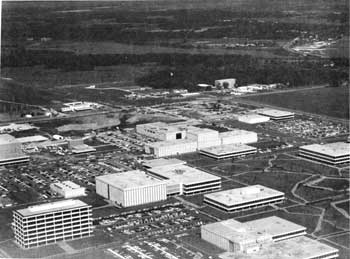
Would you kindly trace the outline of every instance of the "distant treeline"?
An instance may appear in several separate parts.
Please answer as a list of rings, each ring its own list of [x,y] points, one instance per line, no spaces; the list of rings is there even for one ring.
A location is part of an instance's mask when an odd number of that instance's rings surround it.
[[[302,57],[299,61],[295,56],[295,60],[271,59],[262,59],[247,55],[232,55],[228,56],[210,55],[168,54],[156,54],[154,53],[142,55],[126,54],[77,55],[72,52],[14,49],[10,51],[3,52],[1,59],[1,67],[8,67],[44,65],[47,69],[59,69],[63,71],[84,71],[94,70],[95,66],[112,66],[124,64],[139,64],[151,62],[156,63],[167,69],[157,70],[141,78],[136,79],[138,84],[150,86],[156,88],[176,88],[180,87],[195,91],[197,83],[213,83],[215,79],[229,77],[237,78],[239,86],[250,83],[283,83],[291,87],[305,85],[318,84],[328,82],[335,86],[340,82],[348,79],[349,73],[348,74],[349,59],[333,59],[334,67],[325,66],[329,62],[318,59]]]

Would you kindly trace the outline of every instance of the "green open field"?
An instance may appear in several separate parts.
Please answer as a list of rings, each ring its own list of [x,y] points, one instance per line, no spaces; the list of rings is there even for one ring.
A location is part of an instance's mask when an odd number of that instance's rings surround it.
[[[349,87],[338,87],[336,88],[324,88],[305,90],[306,91],[289,92],[288,94],[280,93],[265,95],[261,95],[246,97],[245,98],[255,101],[281,107],[313,113],[335,117],[341,118],[345,118],[349,119]]]

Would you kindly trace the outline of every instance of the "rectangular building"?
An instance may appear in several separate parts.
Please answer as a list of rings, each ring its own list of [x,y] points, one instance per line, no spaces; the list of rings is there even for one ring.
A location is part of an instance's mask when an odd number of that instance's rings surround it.
[[[157,157],[163,157],[176,155],[193,152],[197,151],[197,142],[193,140],[183,139],[179,139],[181,140],[164,141],[149,143],[145,145],[145,152],[149,154],[154,154],[156,158]]]
[[[200,149],[213,146],[217,146],[221,144],[221,140],[219,137],[219,132],[215,130],[204,128],[202,128],[191,126],[187,128],[187,138],[196,142],[197,144],[197,149]]]
[[[227,212],[235,212],[243,210],[246,210],[258,207],[265,206],[272,204],[280,203],[284,201],[285,197],[284,193],[261,185],[254,185],[251,186],[233,189],[208,194],[204,195],[204,202],[216,208],[223,210]]]
[[[142,163],[143,167],[147,169],[147,168],[151,168],[163,166],[170,166],[181,165],[186,164],[186,161],[184,161],[174,158],[169,159],[159,158],[160,159],[144,160]]]
[[[143,135],[160,140],[165,141],[170,141],[174,140],[185,139],[186,137],[186,128],[177,125],[173,125],[161,122],[156,122],[152,123],[142,124],[136,125],[136,132],[142,135]]]
[[[111,201],[116,203],[118,205],[125,207],[134,206],[164,200],[167,198],[166,191],[166,183],[142,172],[138,170],[134,170],[126,172],[104,175],[96,177],[96,193]]]
[[[85,188],[78,185],[71,181],[65,181],[61,182],[55,183],[50,184],[50,189],[65,198],[71,198],[75,197],[84,196],[85,194]]]
[[[93,231],[91,206],[79,200],[66,200],[56,202],[33,206],[23,209],[18,210],[13,212],[13,221],[12,226],[16,243],[25,248],[29,248],[41,246],[66,240],[78,239],[79,238],[91,236]]]
[[[212,191],[219,190],[221,189],[221,178],[213,175],[192,167],[185,165],[176,165],[175,166],[171,166],[155,167],[146,170],[151,175],[166,182],[167,186],[167,196],[176,195],[190,195]]]
[[[345,163],[350,163],[350,143],[342,142],[334,142],[336,143],[322,144],[316,144],[301,146],[299,149],[299,156],[312,160],[328,164],[335,165]]]
[[[8,134],[0,134],[0,166],[5,165],[20,163],[28,162],[29,160],[29,156],[25,155],[22,151],[21,147],[21,143],[18,141],[12,136]]]
[[[220,88],[230,89],[235,88],[236,83],[236,79],[234,78],[229,78],[227,79],[223,79],[215,80],[214,83],[215,87]]]
[[[250,143],[254,143],[258,141],[258,137],[256,132],[238,129],[235,129],[235,130],[224,132],[219,133],[219,137],[221,141],[221,145],[232,144],[240,143],[245,144]]]
[[[270,119],[269,117],[253,113],[249,114],[239,115],[237,118],[238,121],[249,124],[255,124],[268,122]]]
[[[285,111],[281,110],[273,109],[265,108],[267,109],[261,109],[257,110],[257,113],[261,115],[269,117],[270,119],[275,121],[291,119],[294,118],[295,114],[292,112]]]
[[[206,156],[211,157],[217,159],[224,159],[236,157],[249,155],[250,154],[254,154],[257,152],[257,148],[242,144],[230,144],[228,145],[223,145],[211,147],[203,149],[200,150],[200,153]]]
[[[276,243],[272,243],[268,245],[262,246],[259,250],[254,253],[250,253],[240,252],[236,253],[230,252],[226,252],[218,256],[222,259],[331,259],[339,257],[339,250],[328,245],[307,237],[305,236],[301,236],[299,237],[293,238]]]

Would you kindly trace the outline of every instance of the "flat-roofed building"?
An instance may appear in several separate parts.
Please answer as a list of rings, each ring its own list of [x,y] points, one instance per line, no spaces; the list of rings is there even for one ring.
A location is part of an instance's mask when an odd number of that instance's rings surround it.
[[[339,250],[328,245],[304,236],[294,238],[288,239],[280,242],[262,246],[259,250],[254,253],[250,253],[240,252],[236,253],[232,252],[226,252],[218,256],[222,259],[331,259],[339,257]]]
[[[278,121],[279,120],[285,120],[294,118],[295,114],[292,112],[290,112],[282,110],[273,109],[267,108],[263,108],[265,109],[261,109],[257,110],[257,113],[261,115],[269,117],[272,120]]]
[[[88,145],[84,144],[84,140],[81,138],[77,138],[75,139],[69,139],[68,142],[68,147],[70,151],[74,154],[76,154],[87,153],[96,151],[96,149],[95,148]]]
[[[20,163],[28,162],[29,160],[29,156],[25,155],[22,151],[21,147],[21,143],[15,138],[12,136],[8,134],[0,134],[0,166],[2,165],[6,165]]]
[[[223,88],[230,89],[235,88],[236,83],[236,79],[234,78],[226,78],[228,79],[223,79],[215,80],[214,83],[215,87],[219,88]]]
[[[256,147],[252,147],[244,144],[238,144],[240,143],[236,144],[233,144],[216,146],[202,149],[200,151],[201,154],[217,159],[224,159],[236,157],[245,156],[250,154],[254,154],[258,151]]]
[[[149,136],[149,137],[164,141],[169,141],[174,140],[185,139],[186,135],[186,128],[174,124],[174,125],[169,124],[161,122],[156,122],[152,123],[142,124],[136,125],[136,132],[142,135]]]
[[[204,202],[216,208],[223,210],[227,212],[235,212],[243,210],[246,210],[258,207],[265,206],[272,204],[280,203],[284,201],[285,197],[284,193],[261,185],[253,185],[246,187],[238,188],[217,192],[204,195]]]
[[[16,243],[25,248],[29,248],[41,246],[66,240],[79,239],[79,238],[91,236],[93,232],[91,206],[79,200],[63,200],[65,201],[60,201],[33,206],[23,209],[17,210],[13,212],[13,221],[12,226]]]
[[[187,138],[196,142],[197,144],[197,149],[200,149],[208,147],[220,145],[221,144],[221,140],[219,137],[219,133],[218,131],[206,128],[202,128],[191,126],[187,128]]]
[[[156,157],[163,157],[177,155],[185,153],[188,153],[197,151],[197,143],[195,140],[183,139],[179,139],[181,140],[162,141],[158,142],[148,143],[145,146],[145,152],[149,154],[153,154]]]
[[[109,174],[96,177],[96,193],[109,200],[121,206],[126,207],[139,205],[164,200],[167,198],[166,191],[166,182],[163,181],[146,174],[145,172],[138,170],[134,170],[121,173]]]
[[[219,133],[219,137],[221,141],[221,145],[231,144],[242,143],[244,144],[257,142],[258,141],[258,137],[256,132],[238,129],[235,129],[235,130],[224,132]]]
[[[71,181],[62,181],[64,182],[59,182],[50,184],[50,189],[65,198],[72,198],[82,196],[86,195],[85,194],[85,188],[78,185]]]
[[[45,137],[40,135],[34,135],[36,136],[31,136],[16,138],[16,140],[22,144],[32,143],[35,142],[41,142],[46,141],[49,139]]]
[[[213,175],[192,167],[185,165],[175,165],[171,166],[155,167],[146,170],[151,175],[166,182],[167,186],[167,196],[176,195],[190,195],[212,191],[219,190],[221,189],[221,178]]]
[[[186,161],[181,160],[174,158],[167,159],[161,158],[158,159],[146,160],[145,159],[142,163],[143,167],[146,168],[152,168],[162,166],[170,166],[181,165],[186,164]]]
[[[238,121],[249,124],[255,124],[268,122],[270,119],[269,117],[253,113],[248,114],[240,115],[237,118]]]
[[[336,143],[320,144],[316,144],[301,146],[299,149],[299,156],[312,160],[328,164],[335,165],[350,162],[350,143],[342,142],[334,142]]]

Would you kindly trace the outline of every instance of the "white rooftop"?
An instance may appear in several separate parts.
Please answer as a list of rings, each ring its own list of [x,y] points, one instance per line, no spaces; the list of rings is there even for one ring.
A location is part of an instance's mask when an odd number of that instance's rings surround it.
[[[0,134],[0,144],[3,144],[14,143],[18,142],[12,135],[6,134]]]
[[[269,119],[269,117],[262,115],[261,115],[254,113],[249,113],[247,114],[239,115],[238,118],[239,121],[243,121],[243,122],[247,121],[251,121],[255,120],[259,122],[260,121],[268,121]]]
[[[202,151],[216,155],[221,156],[219,155],[224,155],[229,154],[242,152],[247,151],[256,150],[256,148],[243,144],[238,143],[234,144],[231,144],[216,146],[201,149],[201,151]]]
[[[162,184],[162,181],[155,178],[151,176],[146,174],[145,172],[138,170],[134,170],[130,171],[126,171],[128,172],[109,174],[96,177],[96,180],[99,180],[113,186],[117,188],[124,189],[153,185]]]
[[[157,167],[149,169],[147,170],[150,172],[161,176],[162,177],[167,178],[169,182],[176,183],[183,183],[184,185],[193,184],[201,182],[210,181],[220,180],[221,178],[192,167],[185,165],[177,165],[173,166],[169,166]]]
[[[34,136],[30,136],[17,138],[15,139],[21,143],[40,142],[42,141],[46,141],[49,139],[45,137],[40,135],[36,135]]]
[[[154,123],[149,123],[137,125],[143,127],[150,128],[154,129],[158,131],[169,132],[175,132],[183,130],[185,130],[185,128],[175,124],[169,124],[162,122],[152,122]]]
[[[238,188],[207,194],[204,195],[204,197],[209,199],[214,200],[227,206],[231,206],[246,202],[255,201],[280,195],[284,195],[284,193],[261,185],[253,185],[246,187]]]
[[[219,257],[223,259],[302,259],[317,258],[330,253],[337,253],[339,250],[332,247],[310,238],[304,236],[300,236],[275,243],[272,243],[268,245],[262,246],[258,252],[249,254],[243,253],[237,253],[227,252],[220,255]]]
[[[314,144],[302,146],[299,148],[309,151],[320,153],[329,156],[334,156],[336,157],[341,156],[350,155],[350,143],[344,142],[334,142],[336,143],[322,144]]]
[[[162,166],[168,166],[177,165],[186,164],[186,162],[178,159],[173,158],[169,159],[160,158],[158,159],[147,160],[143,161],[143,165],[146,167],[152,168]]]
[[[148,146],[155,147],[162,147],[178,145],[193,144],[193,143],[197,144],[197,142],[193,140],[189,139],[176,139],[178,140],[161,141],[149,143],[147,143]]]
[[[62,189],[78,189],[82,187],[78,185],[71,181],[62,181],[64,182],[60,182],[54,183],[54,185]]]
[[[265,109],[261,109],[257,110],[258,113],[264,115],[268,116],[269,117],[277,117],[292,116],[295,114],[293,113],[288,111],[273,109],[267,108],[263,108]]]
[[[27,208],[23,209],[17,210],[17,212],[24,216],[30,216],[40,214],[57,211],[76,208],[80,207],[87,206],[87,204],[79,200],[75,200],[69,199],[70,200],[56,201],[58,202],[47,203],[39,205],[31,206]]]

